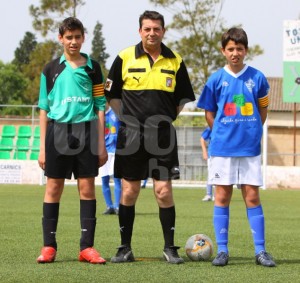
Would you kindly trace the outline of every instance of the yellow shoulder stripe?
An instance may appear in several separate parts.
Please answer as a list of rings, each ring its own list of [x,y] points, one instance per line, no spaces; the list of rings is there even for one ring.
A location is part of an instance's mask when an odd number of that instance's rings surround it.
[[[93,97],[94,97],[104,96],[104,84],[102,83],[103,84],[99,84],[93,85]]]
[[[259,106],[262,107],[267,107],[269,104],[269,97],[267,94],[265,97],[259,98],[258,103],[259,101]]]

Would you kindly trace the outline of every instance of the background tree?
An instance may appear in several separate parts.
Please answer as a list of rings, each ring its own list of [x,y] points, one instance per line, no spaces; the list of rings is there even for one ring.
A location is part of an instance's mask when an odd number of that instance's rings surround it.
[[[23,66],[29,63],[30,59],[30,55],[34,50],[37,44],[37,42],[36,38],[34,34],[30,32],[26,32],[24,36],[23,40],[20,41],[19,47],[17,47],[14,53],[14,58],[12,62],[14,64],[20,69],[22,69]]]
[[[222,33],[230,27],[224,27],[224,21],[220,15],[222,10],[223,4],[225,0],[149,0],[151,3],[164,8],[173,15],[173,21],[167,27],[170,31],[165,38],[169,41],[169,45],[175,50],[179,52],[184,59],[187,66],[195,93],[199,94],[206,81],[211,74],[225,64],[225,59],[220,50],[221,46],[220,41]],[[249,47],[247,60],[251,60],[256,56],[262,54],[263,50],[257,45]]]
[[[102,29],[102,25],[98,20],[93,31],[92,49],[92,53],[89,55],[100,64],[106,78],[108,71],[105,66],[106,64],[106,60],[111,56],[105,52],[106,49],[103,36]]]
[[[58,27],[62,20],[67,17],[72,16],[76,17],[78,11],[86,2],[82,0],[40,0],[40,5],[36,6],[32,5],[29,8],[30,15],[33,17],[33,27],[46,40],[42,42],[36,41],[35,33],[26,32],[19,46],[15,51],[15,57],[11,64],[6,65],[1,62],[0,66],[1,78],[0,83],[1,87],[0,94],[0,104],[25,104],[29,105],[36,104],[38,100],[39,92],[40,75],[46,63],[62,55],[63,49],[57,39]],[[93,56],[97,60],[99,60],[105,75],[108,73],[105,67],[106,60],[109,56],[105,51],[106,49],[102,32],[102,25],[98,21],[94,30],[93,50]],[[10,114],[20,114],[20,110],[14,110],[14,113],[10,109]],[[21,112],[25,114],[25,110]],[[1,114],[5,114],[2,110]]]
[[[31,6],[29,7],[30,15],[34,18],[33,22],[33,26],[35,30],[40,32],[44,38],[49,32],[57,32],[58,28],[58,23],[62,21],[64,18],[72,16],[76,17],[78,9],[86,3],[82,0],[40,0],[40,6],[29,5]]]
[[[86,3],[81,0],[40,0],[40,5],[38,6],[30,5],[29,10],[30,14],[33,18],[33,28],[38,32],[40,32],[43,38],[47,38],[47,40],[43,42],[39,42],[29,56],[29,63],[22,68],[24,75],[28,80],[28,84],[23,96],[24,98],[23,104],[36,104],[38,100],[39,92],[40,75],[46,63],[62,55],[63,49],[57,40],[58,28],[62,20],[67,17],[72,16],[76,17],[78,9]],[[54,39],[50,39],[50,37],[54,37]]]
[[[35,49],[30,56],[30,60],[29,64],[25,65],[23,69],[23,74],[30,82],[24,92],[24,104],[32,105],[37,104],[39,91],[40,81],[40,75],[45,65],[53,59],[59,57],[63,53],[63,49],[61,45],[57,42],[50,40],[40,43],[38,43]]]
[[[23,94],[28,84],[28,82],[22,73],[18,69],[16,65],[11,63],[5,64],[0,60],[0,86],[1,84],[0,93],[0,104],[16,104],[20,105],[23,104]],[[1,114],[23,114],[25,109],[26,108],[22,108],[19,107],[15,108],[4,108],[0,110]]]

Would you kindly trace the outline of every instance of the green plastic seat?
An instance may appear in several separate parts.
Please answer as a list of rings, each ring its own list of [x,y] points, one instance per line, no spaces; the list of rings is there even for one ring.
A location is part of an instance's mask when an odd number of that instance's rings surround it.
[[[19,125],[17,137],[20,138],[30,138],[32,135],[32,131],[31,127],[32,126],[22,125],[20,127]]]
[[[11,151],[0,151],[0,159],[5,159],[6,160],[11,159],[10,152]]]
[[[13,142],[13,138],[2,138],[0,142],[0,151],[12,151],[14,147]]]
[[[37,151],[31,151],[30,156],[30,160],[38,160],[39,152]]]
[[[33,137],[35,138],[39,138],[40,136],[40,126],[36,126],[34,129],[34,133]]]
[[[33,151],[39,151],[40,149],[40,139],[38,138],[34,138],[32,142],[31,149]]]
[[[3,137],[14,138],[16,135],[16,127],[13,125],[4,125],[2,129],[2,134],[1,132],[2,139]]]
[[[14,159],[21,160],[27,160],[27,152],[25,151],[15,151],[14,155]]]
[[[18,138],[16,142],[16,150],[19,151],[28,151],[30,148],[30,143],[29,138]]]

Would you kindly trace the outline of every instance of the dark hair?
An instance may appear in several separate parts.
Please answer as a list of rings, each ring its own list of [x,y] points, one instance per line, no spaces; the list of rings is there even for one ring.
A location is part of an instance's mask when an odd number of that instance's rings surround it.
[[[238,28],[234,27],[232,28],[231,28],[226,32],[222,35],[221,44],[222,44],[222,48],[225,48],[229,41],[231,40],[235,42],[237,44],[243,44],[246,49],[248,49],[248,40],[246,32],[241,28]]]
[[[69,17],[65,19],[64,19],[62,23],[59,28],[59,33],[62,37],[66,31],[80,30],[83,36],[84,34],[84,28],[82,23],[81,22],[81,21],[74,17]]]
[[[159,20],[160,20],[162,28],[164,28],[165,22],[164,24],[164,19],[163,15],[162,15],[159,13],[155,11],[151,11],[147,10],[141,15],[140,14],[139,21],[139,25],[140,29],[142,26],[142,22],[144,19]]]

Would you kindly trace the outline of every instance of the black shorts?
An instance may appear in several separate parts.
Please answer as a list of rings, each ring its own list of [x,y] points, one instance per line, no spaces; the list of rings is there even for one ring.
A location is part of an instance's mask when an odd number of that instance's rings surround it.
[[[64,179],[71,179],[73,173],[75,179],[80,178],[94,177],[98,175],[98,166],[99,162],[98,155],[98,139],[99,141],[97,126],[97,120],[92,120],[94,121],[72,124],[62,123],[58,123],[54,121],[49,121],[47,128],[45,146],[46,152],[45,176],[57,179],[63,178]]]
[[[138,128],[128,127],[121,125],[118,132],[117,146],[116,150],[114,168],[114,176],[118,178],[123,178],[129,180],[143,180],[149,177],[159,180],[164,180],[179,179],[180,175],[179,168],[176,131],[172,124],[168,127],[154,129]]]

